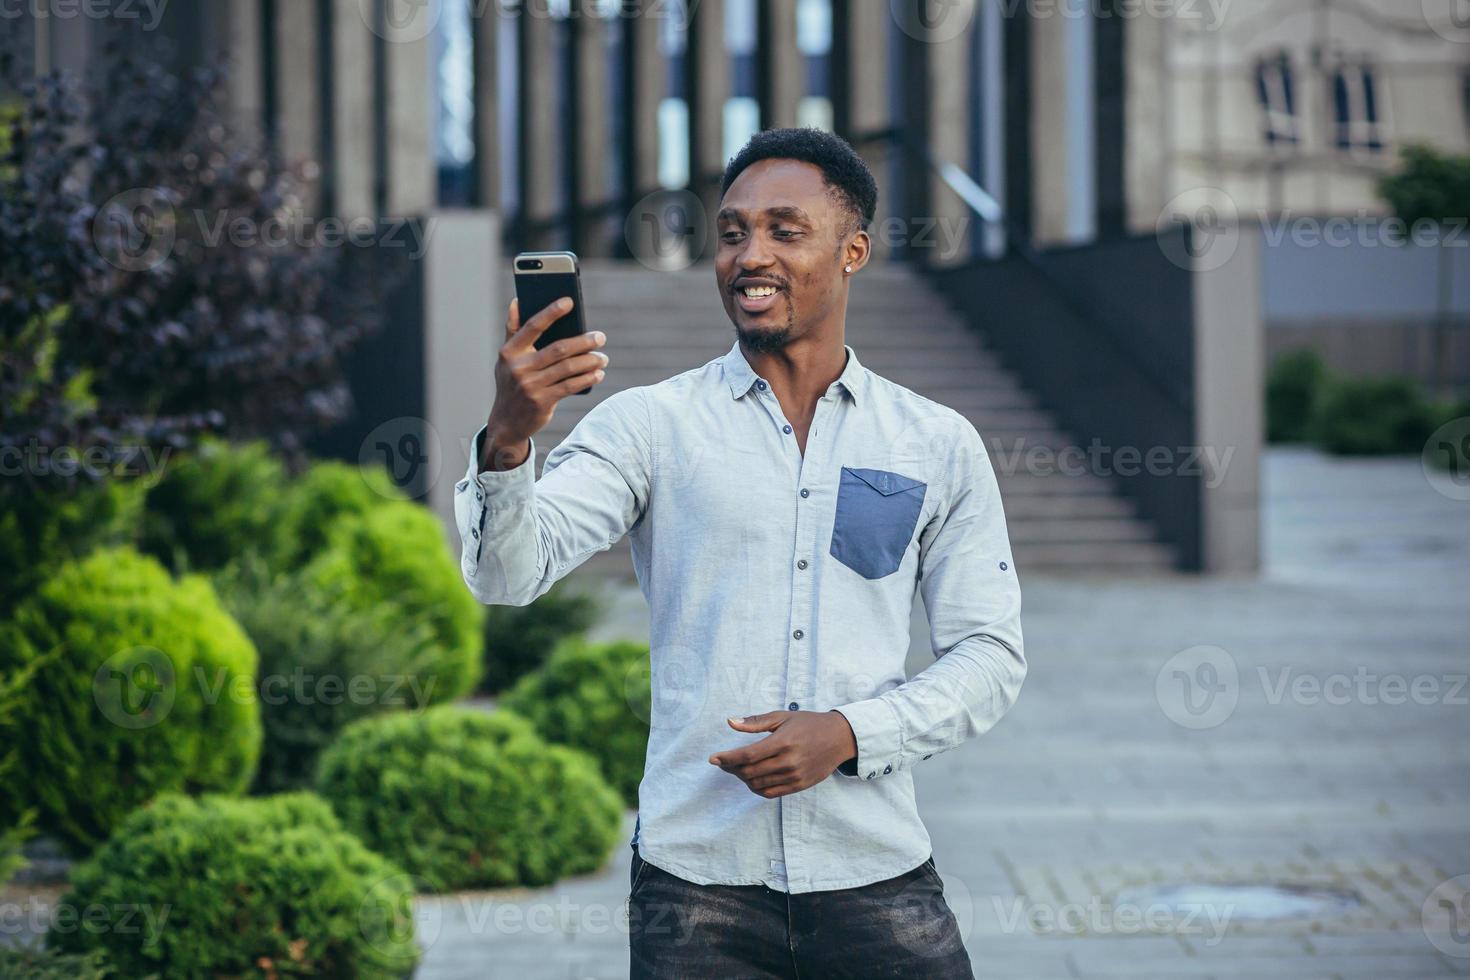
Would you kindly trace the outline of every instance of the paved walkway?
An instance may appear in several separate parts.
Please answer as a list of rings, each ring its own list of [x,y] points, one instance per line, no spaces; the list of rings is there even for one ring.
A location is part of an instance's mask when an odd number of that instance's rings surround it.
[[[1267,457],[1266,575],[1254,581],[1161,578],[1131,581],[1023,578],[1030,675],[1019,704],[994,733],[921,766],[915,778],[936,857],[980,978],[1186,977],[1380,978],[1470,976],[1470,877],[1470,840],[1470,507],[1433,492],[1415,460],[1343,461],[1291,449]],[[534,891],[468,893],[421,902],[420,927],[429,949],[419,980],[497,977],[614,978],[627,976],[624,912],[629,851],[623,846],[602,873]],[[635,589],[624,589],[600,635],[646,637],[646,609]],[[1258,918],[1268,907],[1250,887],[1288,885],[1274,908],[1323,903],[1293,919]],[[1156,890],[1183,885],[1235,887],[1221,894]],[[921,606],[916,610],[915,649],[928,656]]]

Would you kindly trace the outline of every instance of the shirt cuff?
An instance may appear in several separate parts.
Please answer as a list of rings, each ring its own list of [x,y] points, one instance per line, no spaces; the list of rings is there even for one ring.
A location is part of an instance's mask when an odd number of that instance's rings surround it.
[[[853,731],[858,748],[857,759],[839,766],[838,772],[855,778],[872,779],[892,772],[900,766],[900,733],[896,716],[888,703],[881,698],[872,698],[832,709],[843,714]]]
[[[463,562],[471,572],[478,567],[487,517],[497,502],[502,508],[528,496],[534,483],[534,463],[536,456],[534,437],[529,438],[530,445],[526,460],[510,470],[480,470],[479,462],[487,427],[482,427],[472,441],[466,476],[455,486],[455,511],[464,547]]]
[[[515,467],[507,470],[480,470],[480,463],[484,439],[487,433],[487,427],[483,425],[472,441],[467,477],[471,481],[477,482],[487,490],[491,490],[534,473],[534,463],[536,456],[536,445],[533,436],[528,438],[530,447],[525,459]]]

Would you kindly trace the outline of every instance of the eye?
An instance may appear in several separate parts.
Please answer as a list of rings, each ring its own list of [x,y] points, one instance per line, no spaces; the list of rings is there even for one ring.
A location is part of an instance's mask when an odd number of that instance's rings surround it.
[[[722,234],[722,240],[726,242],[733,242],[738,240],[742,237],[742,233],[737,231],[727,231]]]
[[[787,229],[778,229],[773,233],[777,238],[784,239],[794,238],[800,236],[798,231]]]

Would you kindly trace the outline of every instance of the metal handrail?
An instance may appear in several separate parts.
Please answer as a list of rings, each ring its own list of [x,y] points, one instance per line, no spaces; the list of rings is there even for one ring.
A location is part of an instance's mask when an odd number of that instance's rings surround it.
[[[1176,382],[1144,352],[1123,340],[1124,332],[1091,301],[1078,296],[1070,283],[1052,271],[1042,255],[1032,244],[1028,235],[1017,229],[998,200],[958,165],[939,159],[926,147],[916,142],[901,128],[891,128],[866,134],[857,138],[853,145],[864,145],[875,142],[890,143],[911,154],[943,182],[972,211],[982,219],[1000,228],[1006,248],[1042,277],[1052,287],[1057,298],[1072,314],[1091,326],[1139,369],[1149,382],[1172,401],[1187,410],[1193,407],[1192,390]]]

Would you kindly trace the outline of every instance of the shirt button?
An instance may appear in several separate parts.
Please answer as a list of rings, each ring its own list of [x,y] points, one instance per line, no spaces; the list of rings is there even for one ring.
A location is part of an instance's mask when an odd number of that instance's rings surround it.
[[[797,562],[797,568],[803,570],[807,567],[808,563],[805,559],[799,559]]]
[[[802,639],[804,637],[804,633],[802,629],[797,629],[793,631],[793,637],[798,640]]]
[[[762,391],[766,390],[767,386],[766,382],[762,380],[757,380],[757,388]]]
[[[891,764],[886,766],[883,773],[888,774],[892,772],[892,768]]]
[[[788,710],[795,711],[799,709],[799,703],[795,701],[791,701],[788,706]]]
[[[783,425],[783,432],[788,434],[792,432],[792,428],[789,424]]]
[[[805,498],[809,496],[809,490],[805,488],[800,490],[800,497]]]
[[[871,780],[877,774],[874,772],[869,772],[865,778]]]

